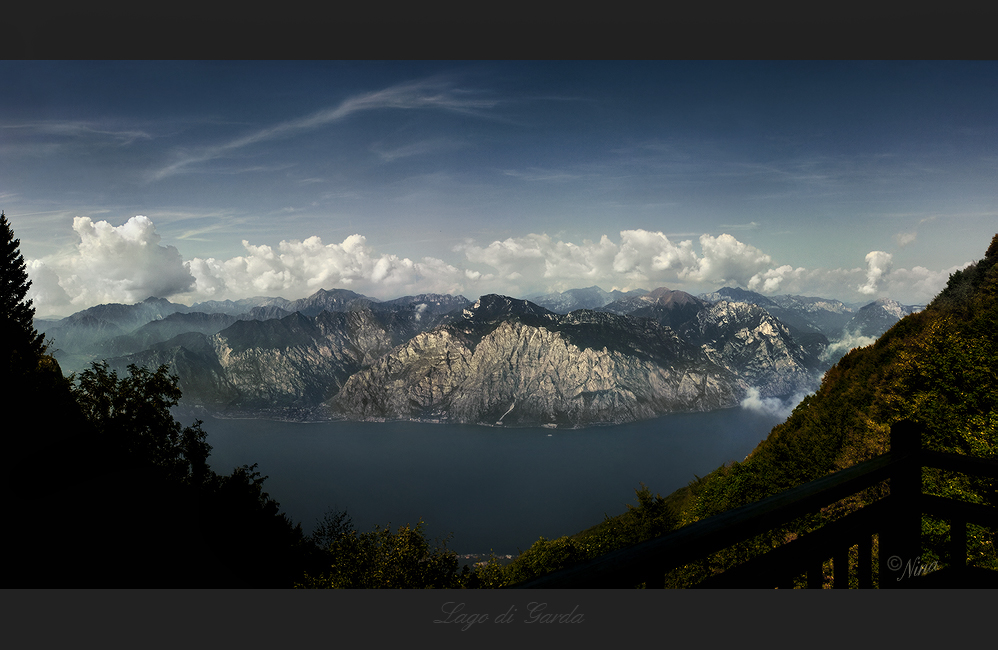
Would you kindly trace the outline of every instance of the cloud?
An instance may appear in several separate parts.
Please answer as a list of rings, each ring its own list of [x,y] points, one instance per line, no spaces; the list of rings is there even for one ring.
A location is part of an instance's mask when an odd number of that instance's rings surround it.
[[[528,277],[545,280],[545,290],[562,290],[586,284],[597,284],[613,286],[650,287],[691,283],[699,286],[729,284],[747,286],[756,278],[757,285],[770,279],[770,286],[778,286],[780,278],[759,278],[773,266],[770,256],[728,234],[699,236],[702,255],[698,255],[691,240],[674,242],[661,232],[636,229],[620,231],[620,243],[616,244],[605,235],[597,242],[586,240],[580,245],[553,239],[545,234],[535,234],[493,242],[485,247],[468,244],[458,247],[464,251],[469,261],[486,264],[498,270],[500,276],[513,280]],[[785,271],[791,267],[779,267]]]
[[[546,234],[533,234],[494,242],[484,247],[469,243],[458,246],[456,250],[463,251],[469,262],[487,265],[498,271],[497,276],[522,286],[523,290],[564,290],[582,285],[639,286],[677,280],[681,272],[698,262],[690,241],[674,244],[663,233],[640,230],[629,230],[620,232],[620,244],[614,243],[604,234],[598,242],[586,240],[579,244],[557,240]]]
[[[891,270],[891,255],[875,250],[866,256],[867,269],[812,269],[775,266],[770,255],[727,234],[699,236],[699,253],[691,240],[673,241],[663,233],[638,229],[620,231],[618,242],[605,235],[597,241],[570,242],[541,233],[496,240],[482,247],[470,239],[452,250],[465,256],[464,265],[430,257],[415,260],[372,248],[362,234],[353,234],[337,243],[324,243],[318,236],[282,241],[274,246],[243,241],[243,254],[227,259],[196,257],[184,262],[176,248],[162,245],[151,219],[137,215],[116,228],[105,221],[94,222],[88,217],[76,217],[73,228],[80,240],[75,248],[28,263],[32,298],[40,316],[68,313],[106,302],[134,302],[153,296],[188,302],[210,299],[236,299],[261,295],[301,298],[321,289],[346,288],[381,299],[426,292],[460,294],[473,297],[492,292],[522,297],[594,285],[609,289],[657,288],[663,285],[696,293],[732,284],[769,294],[784,293],[847,299],[869,298],[872,292],[881,292],[907,303],[925,304],[944,287],[950,274],[966,264],[935,272],[923,267]],[[841,341],[830,349],[834,351],[862,342]]]
[[[867,270],[866,283],[858,287],[858,291],[865,295],[872,295],[878,292],[881,281],[890,273],[892,266],[892,255],[882,251],[872,251],[866,255]]]
[[[193,300],[216,298],[234,299],[259,295],[280,295],[293,298],[309,295],[322,288],[345,288],[377,297],[424,292],[459,293],[477,278],[438,259],[427,257],[418,262],[391,254],[379,254],[366,244],[365,236],[353,234],[340,243],[324,244],[317,235],[301,241],[281,241],[276,250],[268,245],[254,245],[244,240],[245,255],[223,260],[194,258],[188,266],[196,281],[194,289],[188,297]]]
[[[145,140],[152,139],[152,135],[140,130],[110,130],[93,127],[90,123],[82,121],[44,121],[30,123],[0,126],[0,128],[20,130],[33,133],[77,138],[94,137],[109,137],[121,145],[128,145],[137,140]]]
[[[335,107],[322,110],[307,116],[287,121],[253,132],[219,145],[203,148],[195,152],[181,152],[175,161],[152,174],[152,180],[160,180],[182,172],[190,165],[223,157],[243,148],[262,142],[291,136],[337,122],[357,112],[389,108],[400,109],[436,109],[475,115],[480,115],[483,109],[493,108],[499,101],[472,97],[469,93],[453,90],[445,83],[438,80],[427,80],[397,85],[378,91],[358,95],[348,98]]]
[[[39,260],[32,260],[28,267],[33,286],[31,295],[39,312],[50,313],[62,308],[81,309],[98,304],[112,302],[136,302],[152,296],[167,297],[190,290],[195,281],[176,248],[160,245],[160,238],[151,219],[142,215],[133,217],[121,226],[113,226],[106,221],[93,222],[89,217],[74,217],[73,228],[81,240],[74,248]]]
[[[894,237],[897,244],[899,248],[903,248],[907,246],[915,241],[917,237],[917,232],[900,232],[902,233],[897,233]]]
[[[855,332],[844,331],[842,336],[838,339],[829,342],[829,344],[820,356],[821,360],[827,362],[833,362],[837,360],[853,349],[870,345],[876,342],[877,337],[871,336],[862,336]]]
[[[59,283],[59,274],[40,260],[26,260],[26,268],[31,284],[27,295],[28,299],[33,301],[33,306],[36,310],[36,315],[42,317],[52,314],[60,314],[72,305],[71,298]]]
[[[559,182],[574,181],[583,178],[583,175],[557,170],[550,170],[531,167],[524,171],[514,170],[504,170],[502,174],[530,182]]]
[[[784,265],[774,269],[770,269],[752,276],[746,286],[751,290],[764,293],[777,293],[788,279],[799,279],[807,270],[802,267],[795,269],[789,265]]]
[[[729,234],[723,234],[715,238],[705,234],[700,237],[700,242],[703,252],[703,256],[696,268],[695,272],[688,272],[686,276],[705,282],[725,284],[734,283],[740,286],[748,286],[752,278],[768,269],[772,264],[772,258],[758,249],[739,241]]]
[[[385,149],[380,145],[376,145],[371,148],[372,152],[379,156],[385,162],[392,162],[396,160],[414,156],[422,156],[442,151],[455,150],[464,147],[467,143],[451,139],[440,138],[415,142],[390,149]]]
[[[962,266],[936,272],[920,267],[892,270],[891,255],[877,250],[866,256],[866,268],[810,269],[785,265],[776,266],[770,255],[727,234],[716,236],[700,235],[700,254],[690,240],[673,241],[662,232],[642,230],[624,230],[617,244],[605,235],[597,242],[585,240],[580,244],[558,240],[546,234],[533,234],[501,240],[482,247],[470,241],[457,247],[471,263],[491,266],[506,284],[495,290],[503,292],[543,293],[593,285],[622,288],[684,288],[693,292],[733,285],[771,295],[779,293],[830,297],[846,300],[868,299],[873,293],[885,293],[903,301],[927,302],[944,287],[950,273]]]
[[[896,269],[892,270],[883,289],[886,294],[891,296],[900,295],[908,296],[908,300],[920,304],[927,304],[940,292],[944,289],[951,274],[970,265],[970,261],[962,264],[938,271],[933,271],[924,267],[918,266],[908,269]]]
[[[794,408],[812,391],[800,391],[786,400],[774,397],[768,398],[761,398],[759,388],[749,387],[746,396],[741,402],[742,408],[756,413],[785,419],[792,413]]]
[[[660,232],[653,232],[642,230],[628,230],[620,232],[621,242],[619,250],[613,261],[613,270],[637,281],[674,279],[678,279],[680,275],[687,274],[698,265],[698,260],[692,249],[692,242],[687,240],[676,244],[670,241],[667,236]]]

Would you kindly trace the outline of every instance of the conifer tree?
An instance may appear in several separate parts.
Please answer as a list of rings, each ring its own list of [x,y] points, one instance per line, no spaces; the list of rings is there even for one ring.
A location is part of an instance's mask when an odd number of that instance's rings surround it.
[[[34,311],[31,300],[26,300],[27,292],[31,285],[27,275],[25,261],[19,250],[20,240],[15,238],[9,223],[4,213],[0,211],[0,288],[0,345],[3,351],[3,357],[0,361],[10,370],[33,367],[45,350],[44,336],[36,331],[33,325]]]

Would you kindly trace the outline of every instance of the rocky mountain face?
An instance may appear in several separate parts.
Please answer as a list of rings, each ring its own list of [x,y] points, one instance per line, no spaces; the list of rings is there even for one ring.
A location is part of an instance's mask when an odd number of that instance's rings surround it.
[[[705,410],[735,405],[744,387],[737,377],[708,361],[697,349],[682,342],[672,330],[646,319],[641,320],[583,310],[560,316],[532,303],[489,294],[464,310],[461,319],[416,336],[352,377],[330,403],[335,412],[354,418],[417,418],[479,423],[583,425],[615,423],[643,419],[674,411]]]
[[[860,308],[827,298],[786,295],[768,297],[738,288],[725,287],[715,292],[699,296],[711,302],[726,300],[750,303],[761,307],[787,326],[795,341],[804,346],[810,357],[819,359],[819,366],[823,370],[831,366],[852,347],[870,344],[906,315],[921,310],[921,306],[903,305],[894,300],[880,299]]]
[[[910,314],[921,310],[925,306],[909,306],[890,299],[879,299],[857,310],[843,326],[843,330],[859,336],[872,337],[879,337],[902,318]]]
[[[671,327],[685,341],[702,349],[710,360],[734,373],[765,396],[786,395],[794,392],[807,384],[818,365],[822,346],[812,350],[800,342],[792,330],[762,306],[747,301],[752,292],[736,289],[709,297],[730,295],[731,299],[723,299],[715,304],[681,291],[659,288],[645,295],[609,304],[601,309],[616,313],[653,319],[661,325]],[[763,305],[778,306],[759,294],[755,294]]]
[[[829,344],[829,338],[839,331],[842,325],[849,317],[850,310],[842,317],[838,311],[828,312],[821,303],[811,302],[821,300],[797,296],[778,296],[769,298],[758,293],[737,288],[725,287],[716,292],[700,296],[712,302],[727,300],[733,302],[743,302],[759,306],[783,323],[789,330],[795,341],[804,347],[811,359],[821,359]]]
[[[825,330],[852,323],[861,333],[891,326],[909,307],[883,300],[856,311],[836,301],[796,296],[769,297],[730,287],[698,297],[663,287],[649,292],[608,292],[592,287],[553,295],[560,310],[572,303],[596,306],[559,313],[531,301],[490,294],[473,303],[462,296],[425,294],[381,301],[343,289],[322,290],[305,299],[264,298],[203,303],[191,308],[153,298],[137,305],[103,305],[45,325],[63,360],[67,371],[84,369],[92,359],[109,358],[109,365],[123,370],[130,363],[155,367],[166,363],[179,377],[185,405],[247,415],[295,418],[332,417],[442,420],[491,424],[579,426],[623,422],[677,411],[708,410],[736,405],[751,387],[763,397],[785,396],[814,386],[831,353],[849,347],[853,338],[830,347]]]
[[[307,316],[315,316],[323,311],[338,312],[368,308],[374,303],[378,303],[377,299],[372,298],[344,289],[337,289],[329,290],[321,289],[314,294],[308,297],[294,301],[282,308],[290,312],[299,312]]]
[[[652,318],[662,325],[671,327],[678,331],[695,319],[700,312],[709,307],[709,303],[682,291],[672,290],[662,287],[640,296],[633,296],[607,304],[599,310],[618,314],[639,317]]]
[[[840,301],[822,298],[791,295],[782,295],[772,297],[779,307],[770,311],[786,323],[804,329],[815,329],[830,337],[834,337],[842,328],[855,312],[854,308],[846,305]]]
[[[761,397],[787,395],[800,390],[813,381],[819,358],[794,339],[789,328],[763,308],[749,303],[721,301],[699,312],[695,319],[685,324],[680,331],[687,339],[700,345],[707,357],[717,364],[734,373],[750,385],[759,389]]]
[[[425,331],[430,330],[453,319],[455,315],[472,303],[462,296],[455,296],[435,294],[421,294],[416,296],[408,296],[394,300],[371,304],[370,307],[379,321],[383,324],[390,335],[394,346],[398,345]]]
[[[347,378],[391,349],[391,337],[370,310],[344,312],[323,312],[312,318],[296,312],[284,318],[264,321],[241,320],[213,335],[191,332],[154,345],[141,353],[112,359],[108,363],[115,368],[123,368],[132,363],[154,367],[166,363],[177,374],[186,405],[242,412],[263,412],[288,415],[307,414],[339,390]]]

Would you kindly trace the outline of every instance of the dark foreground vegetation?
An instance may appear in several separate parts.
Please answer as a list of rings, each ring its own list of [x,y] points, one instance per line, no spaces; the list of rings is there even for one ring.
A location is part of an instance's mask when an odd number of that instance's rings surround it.
[[[925,426],[927,449],[995,458],[998,440],[998,234],[979,263],[952,275],[946,289],[922,312],[906,317],[872,346],[852,351],[827,373],[820,389],[801,403],[744,462],[727,465],[665,498],[641,486],[636,506],[583,532],[554,540],[540,539],[509,564],[494,558],[468,570],[442,541],[427,541],[422,524],[355,531],[346,512],[331,512],[308,537],[264,490],[264,478],[250,465],[219,475],[207,463],[211,450],[199,420],[184,428],[169,412],[181,397],[176,378],[163,366],[154,371],[132,365],[122,377],[99,362],[77,376],[65,378],[34,327],[25,264],[5,217],[1,217],[0,360],[4,374],[5,494],[13,506],[7,510],[4,542],[6,587],[162,587],[489,588],[510,586],[669,532],[677,527],[759,500],[886,452],[890,425],[908,419]],[[671,572],[665,584],[684,588],[878,499],[886,488],[878,486],[807,518]],[[925,471],[923,492],[997,506],[994,481],[939,471]],[[993,531],[972,526],[968,532],[969,565],[998,570]],[[939,558],[934,552],[949,540],[945,523],[924,517],[925,565]]]

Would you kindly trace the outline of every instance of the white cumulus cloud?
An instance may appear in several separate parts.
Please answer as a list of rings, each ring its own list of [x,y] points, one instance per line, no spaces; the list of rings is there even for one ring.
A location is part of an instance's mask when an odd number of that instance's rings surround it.
[[[757,413],[776,417],[783,419],[789,417],[793,410],[809,393],[804,391],[798,392],[786,400],[774,397],[766,398],[761,398],[759,388],[752,387],[747,390],[746,396],[741,402],[741,408]]]
[[[613,270],[635,280],[659,280],[674,279],[697,265],[698,261],[692,249],[692,242],[687,240],[677,244],[672,242],[662,233],[643,230],[629,230],[620,232],[621,244],[613,262]]]
[[[895,269],[891,271],[885,289],[886,295],[908,295],[910,301],[917,304],[927,304],[945,287],[951,274],[968,266],[970,261],[962,264],[938,271],[933,271],[924,267],[916,266],[910,269]]]
[[[28,267],[33,286],[31,296],[40,315],[68,308],[81,309],[98,304],[113,302],[133,303],[152,296],[167,297],[190,290],[195,281],[176,248],[159,244],[161,239],[150,219],[142,215],[133,217],[118,227],[104,221],[93,222],[89,217],[75,217],[73,227],[80,239],[75,248],[38,260],[32,260]]]
[[[865,295],[871,295],[875,294],[879,291],[881,282],[890,272],[892,267],[892,255],[883,251],[872,251],[866,255],[867,272],[865,284],[857,288],[859,292]]]
[[[703,254],[694,270],[687,271],[686,276],[702,281],[721,284],[736,284],[740,286],[748,286],[752,278],[770,268],[772,264],[772,258],[760,250],[737,240],[738,239],[726,233],[716,237],[704,234],[699,238]]]
[[[175,247],[163,245],[151,219],[138,215],[119,226],[78,216],[72,225],[80,240],[75,248],[27,263],[32,286],[30,296],[40,317],[65,314],[105,302],[135,302],[153,296],[188,302],[210,299],[237,299],[261,295],[301,298],[323,288],[348,288],[380,299],[426,292],[462,294],[472,298],[491,291],[521,297],[594,285],[622,289],[670,287],[697,293],[732,284],[768,294],[784,293],[854,300],[881,293],[905,302],[926,303],[944,287],[950,274],[966,264],[935,272],[919,266],[910,269],[892,269],[892,255],[878,250],[866,255],[866,268],[812,269],[775,264],[770,255],[727,234],[699,236],[699,253],[691,240],[674,241],[661,232],[638,229],[620,231],[617,243],[608,236],[576,243],[534,233],[481,245],[469,240],[452,250],[465,256],[465,265],[430,257],[415,260],[372,248],[362,234],[354,234],[336,243],[324,243],[318,236],[282,241],[275,246],[242,241],[244,254],[227,259],[195,258],[185,261]]]
[[[838,339],[832,340],[819,357],[824,361],[832,362],[836,361],[853,349],[871,345],[876,342],[877,337],[860,335],[856,332],[844,331]]]
[[[282,241],[275,249],[268,245],[254,245],[244,240],[245,255],[223,260],[194,258],[188,265],[196,280],[196,287],[189,297],[194,300],[213,298],[233,299],[261,295],[279,295],[290,298],[303,297],[323,288],[345,288],[376,297],[423,292],[458,293],[474,278],[441,260],[427,257],[418,262],[390,254],[379,254],[367,245],[365,237],[355,233],[339,243],[324,244],[317,235],[301,241]]]

